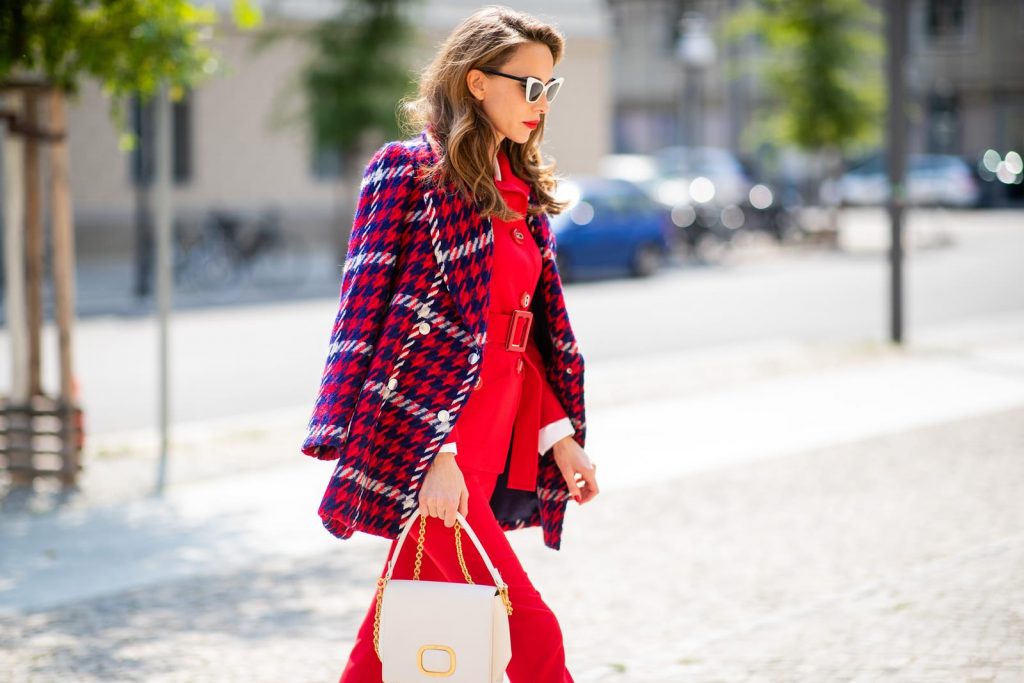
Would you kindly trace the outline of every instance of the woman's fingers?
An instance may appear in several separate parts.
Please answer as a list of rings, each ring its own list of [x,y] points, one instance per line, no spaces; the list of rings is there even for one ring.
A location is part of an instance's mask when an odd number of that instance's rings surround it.
[[[568,489],[572,495],[578,495],[578,487],[575,482],[575,473],[570,466],[561,469],[561,472],[566,483]]]
[[[438,470],[432,464],[420,493],[418,502],[420,513],[425,516],[436,517],[443,520],[446,526],[450,527],[454,526],[457,514],[461,513],[465,517],[468,513],[468,489],[459,469],[455,467],[453,476],[452,469],[446,464]]]
[[[445,507],[443,516],[445,525],[447,527],[453,527],[456,520],[456,513],[458,509],[457,500],[451,504]]]
[[[436,517],[443,520],[446,526],[453,527],[456,520],[456,513],[461,511],[465,517],[464,505],[468,505],[468,502],[464,504],[461,497],[452,499],[439,497],[432,497],[427,499],[427,508],[429,512],[429,516]]]
[[[581,469],[579,473],[585,483],[580,490],[581,494],[581,503],[585,503],[595,497],[599,492],[599,488],[596,479],[595,466],[591,464],[591,468]]]

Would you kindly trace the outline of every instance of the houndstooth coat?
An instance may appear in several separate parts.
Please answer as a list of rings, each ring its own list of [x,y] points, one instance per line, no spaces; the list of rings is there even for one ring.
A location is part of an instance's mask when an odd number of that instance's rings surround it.
[[[490,218],[481,218],[476,205],[460,196],[451,184],[436,188],[414,177],[417,168],[437,158],[424,130],[415,138],[387,143],[376,151],[364,172],[341,282],[339,309],[332,328],[322,379],[301,452],[318,459],[338,461],[318,510],[324,525],[335,537],[350,538],[356,530],[396,539],[404,522],[418,510],[418,494],[429,466],[456,421],[477,380],[486,334],[493,242]],[[545,362],[545,375],[575,428],[574,440],[585,445],[584,363],[570,324],[555,259],[556,245],[546,213],[525,220],[542,256],[542,272],[531,307],[534,317],[532,333]],[[540,456],[536,491],[508,489],[501,474],[490,503],[503,530],[541,526],[544,545],[559,550],[565,509],[571,495],[553,457]]]

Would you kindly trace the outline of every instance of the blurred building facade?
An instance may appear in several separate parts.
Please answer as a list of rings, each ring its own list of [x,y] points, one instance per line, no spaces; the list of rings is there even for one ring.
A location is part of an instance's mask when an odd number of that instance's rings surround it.
[[[670,144],[707,145],[741,151],[741,136],[759,101],[768,95],[750,75],[729,76],[742,52],[759,50],[756,40],[737,45],[714,45],[711,50],[701,48],[726,17],[744,4],[744,0],[608,0],[613,30],[613,142],[616,153],[648,153]],[[1024,41],[1024,4],[1018,0],[909,0],[908,91],[911,101],[910,152],[952,153],[973,160],[987,148],[1021,151],[1024,134]],[[881,0],[871,0],[870,5],[883,10]]]
[[[592,172],[603,155],[613,152],[648,153],[669,145],[709,145],[744,154],[743,134],[759,103],[769,94],[752,76],[736,73],[740,56],[761,50],[755,38],[738,45],[723,45],[713,37],[725,18],[741,6],[743,0],[573,0],[544,5],[535,0],[515,7],[556,23],[567,37],[566,54],[555,70],[567,83],[548,119],[545,150],[564,174]],[[352,208],[337,206],[339,180],[324,168],[301,128],[274,130],[269,122],[276,98],[291,96],[285,86],[303,61],[304,46],[285,41],[258,55],[248,52],[254,37],[224,26],[217,40],[228,70],[191,95],[175,112],[175,208],[188,221],[213,207],[259,209],[272,201],[282,209],[287,229],[300,232],[313,244],[329,244],[332,231],[347,230]],[[1024,52],[1018,48],[1024,38],[1024,3],[1015,0],[909,0],[909,62],[907,72],[910,107],[909,151],[957,154],[972,162],[990,147],[1002,154],[1024,148]],[[79,253],[120,259],[132,253],[135,204],[133,184],[138,160],[120,151],[99,86],[89,84],[71,112],[72,179]],[[435,0],[416,7],[414,20],[421,29],[412,70],[422,67],[451,28],[480,5],[465,0],[441,3]],[[317,21],[336,9],[333,0],[280,0],[264,5],[268,23]],[[882,0],[869,0],[881,10]]]
[[[649,153],[668,145],[704,145],[737,149],[742,129],[751,112],[756,86],[748,76],[730,80],[725,73],[737,56],[738,48],[716,45],[710,35],[726,15],[741,4],[741,0],[608,0],[613,30],[613,137],[615,151],[621,153]],[[686,52],[686,40],[698,48],[692,52]]]
[[[911,151],[954,154],[974,159],[991,147],[1003,155],[1011,149],[1024,154],[1024,42],[1024,3],[1014,0],[911,0],[910,15],[908,86],[915,106],[911,110]]]
[[[213,207],[254,212],[274,204],[281,210],[286,230],[300,232],[310,246],[331,244],[333,231],[350,229],[352,207],[338,207],[339,179],[323,169],[322,155],[312,148],[302,127],[277,129],[270,122],[277,98],[297,96],[285,87],[303,63],[306,48],[297,41],[281,41],[257,55],[250,51],[255,36],[234,30],[227,21],[218,32],[217,47],[227,68],[174,108],[174,204],[177,217],[192,223]],[[568,41],[563,60],[556,68],[556,75],[566,76],[566,83],[548,118],[544,148],[563,174],[590,170],[611,148],[609,65],[610,57],[607,10],[598,0],[571,0],[555,4],[517,3],[516,8],[556,24]],[[108,103],[97,84],[88,83],[70,109],[71,179],[75,214],[76,248],[80,257],[119,260],[131,258],[135,241],[137,155],[119,151],[116,132],[108,117]],[[412,19],[421,28],[410,73],[414,74],[430,60],[438,44],[459,21],[479,7],[477,3],[431,1],[414,6]],[[326,17],[339,6],[331,0],[291,0],[263,4],[267,25],[312,22]],[[228,0],[217,0],[222,12],[231,12]]]

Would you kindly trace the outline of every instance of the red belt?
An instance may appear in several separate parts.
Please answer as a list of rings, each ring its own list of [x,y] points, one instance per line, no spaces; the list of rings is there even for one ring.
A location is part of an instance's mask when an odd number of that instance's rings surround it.
[[[517,309],[510,313],[488,313],[488,325],[487,342],[497,351],[499,343],[506,351],[520,353],[526,371],[518,410],[515,417],[507,487],[512,489],[534,491],[536,486],[539,456],[540,400],[542,387],[539,369],[532,363],[525,351],[530,338],[533,316],[531,311]]]

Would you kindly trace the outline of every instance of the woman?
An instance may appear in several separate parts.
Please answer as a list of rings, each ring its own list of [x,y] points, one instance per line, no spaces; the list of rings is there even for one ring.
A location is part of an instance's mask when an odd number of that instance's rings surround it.
[[[329,532],[346,539],[357,530],[394,539],[413,512],[427,518],[423,557],[418,562],[409,550],[396,560],[395,577],[410,577],[416,564],[423,580],[464,581],[452,529],[457,511],[465,516],[509,588],[512,658],[506,671],[512,683],[570,682],[559,623],[523,570],[504,533],[511,529],[540,526],[546,546],[559,550],[566,501],[589,502],[599,491],[593,465],[584,451],[583,363],[566,312],[547,215],[565,208],[551,196],[555,180],[539,154],[545,116],[563,80],[551,75],[563,52],[563,39],[554,28],[507,8],[492,5],[475,13],[454,30],[420,78],[419,97],[405,106],[412,124],[423,129],[413,139],[385,144],[374,154],[363,177],[324,374],[302,451],[311,457],[339,460],[318,512]],[[381,667],[374,641],[376,599],[373,595],[340,683],[380,683]],[[488,571],[476,552],[463,555],[473,580],[488,581]]]

